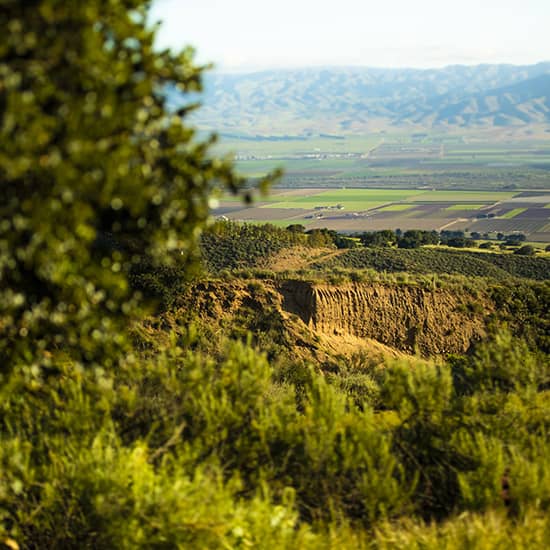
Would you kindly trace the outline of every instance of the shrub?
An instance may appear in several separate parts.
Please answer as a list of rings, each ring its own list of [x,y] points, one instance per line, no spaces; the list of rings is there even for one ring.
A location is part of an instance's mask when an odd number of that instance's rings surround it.
[[[533,246],[529,245],[526,245],[521,247],[514,252],[514,254],[525,256],[534,256],[536,251],[535,250]]]

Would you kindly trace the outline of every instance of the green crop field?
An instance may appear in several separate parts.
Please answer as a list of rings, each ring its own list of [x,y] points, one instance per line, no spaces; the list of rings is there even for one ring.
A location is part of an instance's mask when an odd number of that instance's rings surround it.
[[[477,191],[459,191],[436,190],[422,193],[420,197],[415,198],[421,202],[440,202],[459,203],[462,205],[469,201],[479,204],[484,203],[492,203],[513,198],[516,193],[512,192],[505,192],[497,191],[493,192]]]
[[[301,208],[305,210],[310,210],[322,208],[335,207],[337,202],[333,201],[329,201],[325,198],[313,199],[304,199],[302,200],[284,202],[280,202],[264,205],[261,207],[266,209],[273,208]],[[344,210],[367,210],[381,206],[385,204],[385,201],[365,200],[353,200],[339,199],[337,204],[341,205]]]
[[[278,194],[273,198],[277,201],[266,205],[263,208],[303,208],[307,210],[319,207],[327,207],[341,205],[347,210],[365,210],[378,207],[387,203],[407,200],[422,194],[422,191],[400,190],[365,189],[336,189],[309,196],[305,196],[297,197],[293,196],[287,198]]]
[[[332,187],[345,186],[378,188],[387,187],[412,189],[426,186],[448,190],[497,191],[512,187],[520,189],[548,189],[550,170],[550,142],[541,138],[510,141],[505,134],[490,136],[468,132],[463,135],[436,133],[422,137],[412,134],[379,131],[365,136],[355,135],[337,136],[257,138],[240,139],[222,136],[216,149],[221,153],[234,156],[239,172],[248,177],[257,179],[278,166],[286,172],[281,183],[297,187]]]
[[[468,204],[455,204],[446,208],[446,210],[452,211],[467,210],[476,210],[486,206],[488,205],[486,204],[466,203]]]
[[[385,202],[406,200],[423,194],[423,191],[397,190],[375,189],[335,189],[319,194],[315,197],[317,201],[324,201],[329,203],[346,201],[347,202],[374,201]],[[306,197],[300,199],[306,201]]]
[[[528,209],[526,208],[517,208],[507,212],[501,216],[502,218],[509,219],[513,218],[518,215],[526,211]]]
[[[284,156],[319,152],[352,153],[366,153],[381,143],[382,138],[376,134],[371,136],[350,136],[316,137],[296,139],[237,139],[223,136],[215,148],[222,154],[239,154]]]
[[[526,196],[523,200],[528,201],[529,207],[521,206],[522,192],[406,189],[356,188],[334,188],[325,190],[317,188],[276,189],[270,196],[262,197],[254,207],[239,207],[238,200],[233,197],[229,200],[221,199],[218,209],[214,210],[214,215],[242,221],[263,223],[267,222],[282,226],[297,222],[308,228],[321,227],[347,232],[368,231],[384,229],[413,229],[456,230],[484,232],[524,233],[539,242],[548,242],[550,238],[547,228],[550,223],[550,208],[547,217],[541,216],[540,211],[547,203],[547,194],[541,194],[539,203],[537,196]]]
[[[217,146],[220,152],[234,154],[239,171],[252,180],[277,167],[284,168],[285,175],[269,196],[259,198],[255,209],[238,208],[238,201],[221,199],[219,214],[236,220],[266,222],[275,219],[277,224],[302,223],[307,227],[328,227],[348,232],[389,228],[422,228],[466,230],[481,232],[522,232],[532,236],[535,241],[547,242],[550,238],[547,229],[550,220],[550,139],[511,139],[504,134],[485,135],[468,132],[463,134],[427,133],[422,135],[381,131],[368,136],[340,136],[281,138],[222,139]],[[549,209],[549,217],[540,214],[543,206]]]
[[[411,204],[391,204],[393,205],[386,206],[382,208],[380,208],[380,211],[385,212],[400,212],[408,210],[415,207],[415,205]]]

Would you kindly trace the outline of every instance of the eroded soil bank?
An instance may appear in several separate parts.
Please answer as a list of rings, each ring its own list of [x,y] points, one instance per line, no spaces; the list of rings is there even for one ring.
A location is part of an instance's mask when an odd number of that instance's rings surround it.
[[[245,317],[252,323],[251,328],[261,330],[266,318],[271,318],[278,326],[302,339],[309,334],[315,342],[319,336],[341,337],[349,342],[349,337],[375,341],[405,353],[419,353],[424,356],[467,352],[471,345],[486,336],[487,320],[495,306],[488,297],[462,290],[440,288],[428,289],[414,285],[394,285],[379,283],[345,283],[336,285],[298,280],[271,281],[267,280],[212,281],[197,283],[184,297],[182,304],[202,318],[217,322],[223,319]],[[255,315],[258,320],[258,327],[254,326]]]

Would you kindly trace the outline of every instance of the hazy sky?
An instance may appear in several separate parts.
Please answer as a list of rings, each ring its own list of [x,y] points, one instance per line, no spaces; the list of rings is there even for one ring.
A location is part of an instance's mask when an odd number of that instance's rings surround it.
[[[252,0],[154,0],[151,21],[163,20],[158,46],[177,48],[189,44],[196,46],[199,62],[212,61],[221,70],[254,70],[277,67],[301,67],[315,65],[356,65],[386,67],[438,67],[451,64],[503,63],[528,64],[550,59],[550,0]]]

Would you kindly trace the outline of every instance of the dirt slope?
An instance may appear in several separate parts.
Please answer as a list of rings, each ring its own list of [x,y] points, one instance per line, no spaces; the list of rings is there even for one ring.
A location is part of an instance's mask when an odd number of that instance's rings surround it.
[[[364,338],[371,338],[389,346],[409,353],[417,351],[424,355],[433,355],[466,352],[473,342],[485,337],[485,316],[493,310],[492,303],[465,293],[440,289],[428,290],[421,287],[358,283],[351,283],[336,285],[314,284],[291,281],[280,287],[284,297],[283,307],[299,315],[305,324],[317,332],[328,334],[348,334]]]
[[[238,323],[246,321],[248,330],[280,332],[281,340],[288,347],[296,346],[296,353],[320,354],[349,353],[362,346],[373,353],[393,352],[418,353],[425,356],[466,352],[474,342],[486,335],[486,316],[495,309],[489,300],[461,291],[441,289],[430,290],[416,286],[355,283],[332,285],[296,280],[274,281],[238,281],[214,281],[198,283],[182,300],[185,308],[212,322]]]

